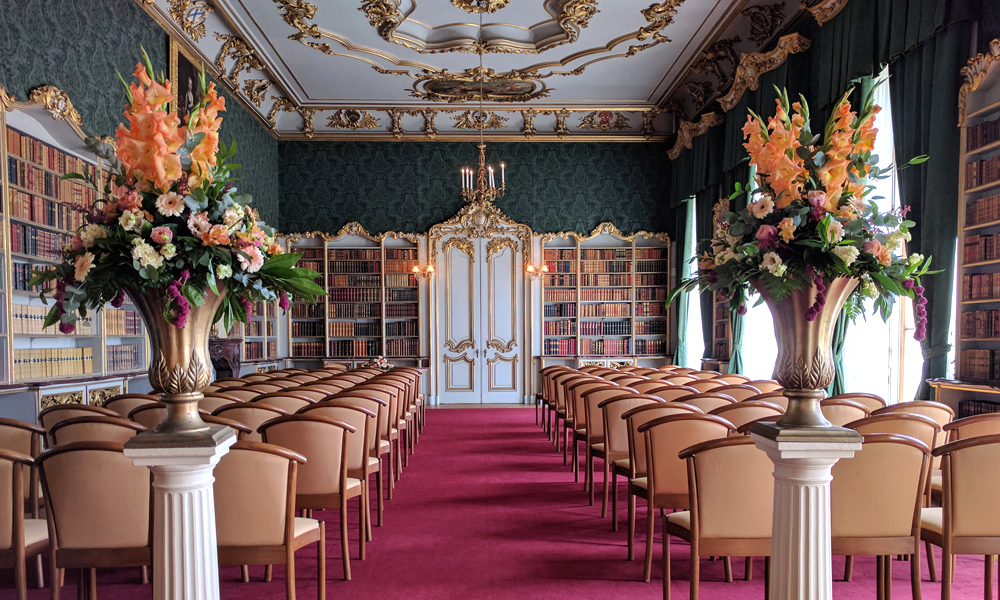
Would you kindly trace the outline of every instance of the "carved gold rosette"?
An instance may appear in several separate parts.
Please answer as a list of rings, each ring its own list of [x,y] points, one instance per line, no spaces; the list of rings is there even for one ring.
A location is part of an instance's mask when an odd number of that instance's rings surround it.
[[[214,317],[223,299],[224,294],[217,294],[205,289],[205,303],[199,307],[191,306],[185,326],[179,329],[167,321],[164,316],[166,298],[161,290],[150,289],[141,293],[125,290],[141,314],[148,332],[151,354],[149,370],[149,381],[153,389],[167,406],[166,418],[152,430],[157,433],[170,434],[190,432],[204,433],[208,427],[198,415],[198,403],[203,397],[202,390],[209,385],[212,379],[212,368],[208,344]]]
[[[823,415],[819,403],[825,396],[824,390],[833,381],[835,374],[832,347],[833,330],[845,302],[858,283],[856,279],[838,278],[827,284],[825,304],[815,320],[807,321],[805,315],[816,301],[817,291],[816,285],[794,292],[778,304],[763,285],[755,287],[766,303],[772,315],[778,351],[773,377],[785,388],[789,402],[788,409],[777,425],[788,427],[832,427]]]

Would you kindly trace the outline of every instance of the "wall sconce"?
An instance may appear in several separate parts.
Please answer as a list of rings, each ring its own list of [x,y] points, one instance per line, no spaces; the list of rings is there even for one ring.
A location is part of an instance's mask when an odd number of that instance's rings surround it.
[[[538,267],[534,265],[529,264],[526,268],[526,273],[528,277],[532,280],[537,280],[544,275],[548,273],[548,269],[547,265],[542,265]]]
[[[435,271],[434,266],[428,264],[422,270],[419,266],[415,265],[412,267],[411,272],[419,279],[426,279],[433,275]]]

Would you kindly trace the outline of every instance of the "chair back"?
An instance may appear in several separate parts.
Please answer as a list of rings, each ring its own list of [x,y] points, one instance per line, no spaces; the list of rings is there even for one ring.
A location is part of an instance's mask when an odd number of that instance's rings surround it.
[[[312,404],[302,408],[297,414],[301,415],[318,416],[351,425],[357,433],[349,437],[347,460],[348,474],[357,473],[356,477],[361,478],[368,464],[368,458],[378,451],[379,439],[377,435],[378,431],[377,413],[359,405],[348,401],[334,399],[318,404]]]
[[[567,388],[572,382],[590,380],[594,377],[575,372],[557,374],[553,379],[553,389],[555,393],[555,405],[557,411],[566,411],[569,398]]]
[[[833,480],[831,486],[831,514],[832,534],[833,538],[900,537],[919,535],[921,506],[930,454],[930,449],[917,439],[895,434],[866,434],[862,448],[851,457],[839,460],[833,467]]]
[[[851,392],[833,396],[829,399],[846,400],[852,400],[866,407],[870,413],[886,406],[885,400],[875,394],[860,392]]]
[[[349,389],[355,385],[351,382],[333,379],[323,379],[298,389],[303,389],[323,391],[330,395],[338,393],[341,391]]]
[[[375,380],[370,380],[352,389],[361,392],[381,393],[383,398],[387,393],[390,397],[389,402],[389,415],[392,428],[398,427],[398,421],[403,421],[407,407],[407,403],[404,389],[396,383],[390,381],[382,382]]]
[[[742,402],[760,394],[760,391],[752,386],[745,384],[729,384],[710,390],[714,393],[720,393],[732,397],[738,402]]]
[[[336,375],[339,380],[350,382],[354,384],[360,384],[366,382],[370,377],[354,372],[348,372]]]
[[[714,393],[701,393],[685,396],[673,401],[687,404],[698,408],[703,412],[708,413],[718,408],[736,403],[735,399],[727,395]]]
[[[842,427],[849,423],[869,416],[870,412],[865,406],[852,400],[825,399],[820,402],[821,409],[825,418],[830,421],[833,425]]]
[[[602,413],[599,407],[602,402],[608,399],[630,393],[636,393],[631,389],[612,384],[606,384],[602,386],[591,389],[580,395],[582,399],[582,406],[585,415],[584,419],[588,443],[597,443],[604,440],[604,423]]]
[[[213,412],[218,408],[229,404],[240,403],[241,401],[235,398],[222,393],[206,393],[202,399],[198,401],[198,408],[209,413]]]
[[[290,381],[302,384],[308,384],[321,379],[321,376],[313,374],[307,373],[297,374],[291,375],[283,379],[285,381]]]
[[[709,413],[723,418],[730,422],[737,430],[743,425],[762,418],[772,416],[779,416],[783,415],[785,411],[778,405],[764,401],[746,401],[719,407]]]
[[[238,403],[220,407],[213,412],[213,416],[217,416],[238,422],[249,428],[253,432],[246,436],[245,440],[258,442],[262,441],[262,437],[258,429],[262,424],[272,419],[288,415],[287,411],[276,407],[251,403]]]
[[[76,442],[111,442],[123,444],[139,433],[148,430],[145,426],[127,419],[98,416],[85,416],[61,421],[53,426],[49,433],[55,445],[59,445]]]
[[[745,383],[756,388],[762,393],[766,393],[780,391],[784,388],[777,381],[769,380],[752,380]]]
[[[640,406],[655,404],[664,404],[659,398],[633,393],[625,393],[603,400],[598,406],[602,412],[605,447],[607,456],[618,455],[627,455],[629,451],[629,441],[628,424],[622,417],[625,413]]]
[[[767,392],[763,392],[760,394],[747,399],[747,401],[753,401],[762,400],[777,404],[787,411],[788,405],[788,399],[780,389],[779,391]]]
[[[261,392],[255,389],[250,389],[246,387],[241,387],[239,388],[227,388],[220,391],[227,396],[233,397],[239,401],[244,403],[252,401],[266,392]]]
[[[306,462],[305,457],[281,447],[255,442],[238,441],[220,460],[213,473],[215,479],[214,488],[217,543],[219,547],[285,546],[294,535],[294,517],[297,469]]]
[[[891,412],[905,412],[925,415],[935,420],[942,428],[953,420],[955,416],[954,410],[946,404],[932,401],[909,401],[890,405],[872,412],[872,414],[883,414]],[[938,435],[936,447],[942,447],[946,442],[947,434],[942,430]],[[933,469],[940,469],[940,460],[936,455],[932,460]]]
[[[151,547],[151,473],[146,467],[134,465],[124,454],[123,444],[108,442],[76,442],[49,449],[41,453],[37,459],[42,479],[51,542],[60,550],[115,549]]]
[[[726,383],[717,379],[701,379],[696,381],[690,382],[685,385],[698,391],[698,393],[704,393],[713,391],[717,388],[725,386]]]
[[[996,519],[996,508],[1000,503],[1000,434],[970,438],[948,443],[934,451],[934,455],[942,457],[943,513],[943,529],[945,537],[1000,537],[1000,520]]]
[[[615,383],[623,387],[627,387],[634,383],[637,383],[648,380],[644,377],[641,377],[630,374],[622,374],[620,375],[606,377],[607,381]]]
[[[699,539],[770,539],[772,534],[773,492],[773,464],[765,452],[757,448],[753,439],[743,436],[705,441],[682,450],[678,458],[687,461],[687,469],[690,476],[689,502],[693,532]]]
[[[718,371],[696,370],[692,370],[685,374],[699,379],[713,379],[721,375]]]
[[[12,419],[0,418],[0,449],[26,455],[33,458],[41,451],[42,438],[45,434],[45,429],[36,425]]]
[[[736,385],[745,384],[751,380],[747,377],[742,375],[736,374],[723,374],[712,379],[723,382],[727,385]]]
[[[327,391],[331,386],[324,386],[326,389],[316,387],[312,384],[307,385],[294,388],[290,393],[298,397],[307,398],[315,402],[320,402],[336,392]]]
[[[253,374],[240,378],[223,378],[213,381],[211,385],[221,388],[240,387],[244,386],[255,381],[265,381],[272,378],[271,376],[266,374]]]
[[[376,438],[373,456],[379,457],[379,439],[389,439],[389,401],[376,395],[363,392],[345,392],[329,399],[301,410],[306,413],[309,409],[325,405],[325,403],[333,400],[365,408],[376,414],[376,422],[374,428],[374,434]]]
[[[675,375],[673,372],[667,371],[657,371],[645,375],[648,379],[657,381],[661,381],[667,378],[672,377]]]
[[[878,434],[893,434],[911,437],[920,441],[927,446],[930,452],[935,449],[941,428],[934,420],[926,416],[913,413],[887,413],[870,416],[844,425],[863,435]]]
[[[666,402],[670,402],[688,396],[695,395],[699,393],[697,390],[686,385],[668,385],[658,390],[647,392],[650,395],[657,396]]]
[[[112,397],[104,403],[103,407],[113,411],[123,418],[127,418],[128,414],[135,408],[141,405],[159,401],[159,397],[149,394],[123,394]]]
[[[206,424],[212,425],[227,426],[235,430],[237,434],[237,440],[242,441],[246,440],[248,436],[255,432],[252,429],[243,424],[228,418],[212,415],[206,415],[202,414],[201,417]]]
[[[635,407],[623,413],[622,417],[627,423],[630,465],[633,477],[645,477],[648,471],[645,436],[637,431],[639,427],[647,423],[662,417],[677,415],[694,414],[702,414],[700,410],[692,406],[675,403],[660,403],[653,402]]]
[[[291,414],[293,414],[303,407],[315,403],[312,399],[305,396],[300,396],[293,391],[283,391],[281,392],[271,393],[260,396],[253,400],[252,403],[262,405],[280,408]]]
[[[276,379],[276,375],[269,373],[256,373],[247,375],[241,378],[245,382],[254,383],[270,381]],[[222,380],[218,380],[212,383],[217,386]]]
[[[274,377],[263,384],[271,388],[277,388],[282,390],[297,388],[304,384],[297,381],[290,380],[289,377]]]
[[[717,416],[701,414],[682,414],[657,418],[638,427],[637,432],[645,436],[648,485],[647,489],[651,504],[659,508],[688,508],[689,483],[685,461],[679,458],[679,453],[687,448],[706,441],[725,437],[734,430],[729,422]]]
[[[581,367],[577,370],[583,373],[591,373],[595,371],[602,370],[605,368],[597,365],[589,365],[587,366]],[[550,369],[553,370],[560,368],[568,369],[570,367],[560,366],[555,366],[547,367],[540,372],[544,375],[546,371]]]
[[[1000,413],[983,414],[975,415],[955,420],[945,425],[943,428],[948,434],[948,441],[956,441],[963,439],[988,435],[996,435],[1000,434]]]
[[[592,390],[613,387],[620,390],[621,387],[602,379],[594,377],[586,379],[576,380],[566,385],[567,402],[566,407],[566,419],[573,424],[575,428],[580,428],[584,427],[588,424],[586,410],[584,406],[584,395]]]
[[[305,457],[307,461],[298,472],[297,495],[323,495],[338,494],[345,490],[347,474],[347,458],[349,446],[349,437],[356,430],[348,424],[319,416],[303,415],[288,415],[269,421],[260,427],[265,443],[275,444],[293,451]]]
[[[28,485],[28,473],[34,461],[30,456],[5,449],[0,449],[0,551],[10,549],[23,540],[25,489]]]
[[[47,430],[60,421],[81,416],[95,416],[116,417],[120,416],[117,412],[104,408],[83,404],[62,404],[48,407],[39,412],[39,424]]]
[[[327,363],[319,370],[330,372],[343,372],[349,370],[350,366],[346,364],[342,363]]]
[[[649,379],[627,386],[640,393],[645,394],[655,393],[659,391],[672,389],[678,387],[663,383],[661,381]]]
[[[659,380],[670,384],[677,385],[686,385],[692,382],[698,381],[700,378],[684,374],[681,375],[673,374],[671,376],[662,378]]]
[[[381,414],[379,420],[380,425],[379,429],[381,438],[389,440],[390,430],[397,427],[398,397],[394,390],[389,389],[378,386],[374,387],[368,385],[356,386],[337,395],[330,399],[355,398],[377,399],[385,403],[382,411],[385,415],[383,427]],[[372,406],[366,404],[365,406],[371,410]]]

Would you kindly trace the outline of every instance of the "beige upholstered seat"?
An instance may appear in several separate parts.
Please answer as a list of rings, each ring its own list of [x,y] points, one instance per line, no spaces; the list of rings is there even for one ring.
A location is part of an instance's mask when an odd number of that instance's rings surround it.
[[[354,428],[347,424],[322,417],[306,415],[290,415],[277,418],[262,425],[260,429],[266,443],[272,443],[296,452],[307,459],[307,463],[300,468],[298,474],[295,506],[297,510],[308,510],[334,508],[340,508],[341,534],[344,574],[346,581],[351,579],[347,524],[348,499],[362,495],[362,481],[348,477],[348,451],[350,443],[349,436],[355,433]]]
[[[713,391],[717,388],[727,385],[726,382],[715,379],[700,379],[702,380],[695,381],[685,384],[687,386],[697,390],[700,393],[705,393]]]
[[[947,433],[943,430],[944,426],[954,420],[955,414],[953,409],[945,404],[932,401],[911,401],[894,404],[872,411],[872,415],[903,412],[921,414],[935,420],[942,428],[934,448],[942,447],[947,441]],[[932,469],[939,470],[941,461],[940,457],[935,454],[932,463]]]
[[[734,385],[745,384],[751,380],[747,377],[742,375],[734,374],[724,374],[714,378],[715,380],[725,382],[726,385]]]
[[[276,377],[262,383],[270,388],[277,388],[283,390],[297,388],[304,384],[297,381],[291,380],[289,376],[283,377]]]
[[[648,379],[660,381],[675,375],[672,371],[659,371],[645,375]]]
[[[749,399],[757,395],[761,392],[756,388],[747,384],[729,384],[713,389],[711,393],[719,393],[727,395],[734,398],[738,403]]]
[[[671,402],[680,398],[697,394],[699,393],[697,390],[686,385],[671,385],[655,391],[647,392],[650,395],[656,396],[667,402]]]
[[[44,409],[39,412],[39,424],[47,430],[60,421],[81,416],[94,416],[117,417],[120,415],[116,412],[105,408],[82,404],[65,404],[61,405],[54,405]],[[48,443],[52,443],[51,438],[47,438]]]
[[[0,449],[7,450],[34,458],[41,452],[45,430],[35,425],[12,419],[0,418]],[[40,488],[37,467],[33,465],[30,469],[24,489],[24,500],[27,504],[27,510],[30,518],[37,519],[39,515],[39,492]]]
[[[579,482],[578,441],[586,442],[587,416],[583,395],[593,390],[602,389],[611,389],[622,390],[621,386],[596,377],[590,378],[576,380],[566,385],[566,414],[564,422],[565,436],[563,455],[565,465],[569,451],[569,444],[572,444],[574,482]]]
[[[219,565],[285,564],[286,599],[296,599],[295,580],[295,551],[310,543],[317,544],[317,583],[319,600],[326,600],[325,524],[321,521],[295,517],[295,495],[298,467],[306,462],[305,458],[289,450],[268,444],[239,441],[223,456],[213,472]]]
[[[778,382],[771,380],[752,380],[745,383],[756,388],[762,393],[768,393],[782,390],[782,386]]]
[[[762,418],[772,416],[776,416],[780,417],[785,411],[778,405],[764,401],[749,401],[747,402],[739,402],[714,409],[709,414],[720,416],[730,422],[737,430],[743,425]]]
[[[644,581],[649,581],[651,576],[653,539],[657,510],[689,508],[689,490],[686,464],[677,456],[681,450],[705,441],[726,437],[733,429],[729,422],[717,416],[701,414],[683,414],[660,417],[638,426],[637,433],[644,435],[647,471],[647,478],[636,478],[632,485],[645,489],[647,504],[647,530],[644,572]]]
[[[321,379],[321,375],[306,373],[297,374],[291,375],[285,378],[284,377],[284,381],[290,381],[306,385]]]
[[[698,381],[700,379],[698,377],[692,376],[685,374],[674,374],[669,377],[663,378],[659,380],[669,384],[680,385],[685,385],[692,382]]]
[[[269,406],[280,408],[291,414],[308,405],[315,403],[312,399],[306,396],[299,396],[293,391],[282,391],[263,395],[256,398],[251,402],[255,404]]]
[[[80,586],[89,587],[89,597],[96,597],[96,567],[147,566],[151,564],[152,521],[150,512],[151,474],[146,467],[134,465],[124,454],[123,445],[109,442],[78,442],[62,445],[42,452],[38,458],[46,504],[47,525],[50,543],[50,578],[53,600],[58,600],[61,582],[58,569],[80,569]]]
[[[612,494],[612,530],[617,531],[618,520],[617,507],[618,488],[617,483],[617,476],[620,466],[627,482],[630,475],[629,462],[629,442],[628,423],[621,417],[634,408],[650,404],[664,404],[659,398],[635,393],[624,388],[621,394],[605,399],[598,404],[603,422],[604,440],[603,446],[604,470],[602,512],[602,518],[607,515],[608,495]]]
[[[350,382],[356,384],[360,384],[365,382],[370,378],[355,372],[348,372],[337,375],[338,379],[344,381]]]
[[[352,387],[355,385],[354,383],[335,379],[323,379],[297,389],[315,390],[325,392],[329,395],[335,394]]]
[[[30,484],[33,459],[28,455],[0,448],[0,569],[13,569],[16,594],[17,600],[27,600],[27,586],[26,563],[28,559],[40,556],[48,547],[48,533],[44,519],[25,519],[24,502],[26,487]],[[41,567],[40,561],[36,561],[36,569]]]
[[[990,413],[971,416],[955,420],[944,425],[943,429],[948,435],[948,442],[988,435],[996,435],[1000,434],[1000,413]]]
[[[675,402],[681,402],[698,408],[703,412],[708,413],[720,407],[736,403],[735,399],[724,394],[714,393],[697,393],[699,394],[688,395],[672,401]]]
[[[252,433],[246,436],[245,441],[262,441],[262,437],[258,429],[266,421],[290,414],[286,411],[275,407],[250,403],[239,403],[224,406],[217,409],[212,413],[214,415],[238,422],[251,429]]]
[[[1000,554],[1000,522],[996,517],[996,507],[1000,505],[1000,435],[988,435],[963,439],[946,444],[934,450],[934,455],[942,458],[943,501],[941,508],[923,508],[921,519],[921,538],[928,543],[942,547],[942,600],[950,599],[953,574],[952,556],[962,554],[984,555],[987,587],[992,582],[993,556]],[[929,557],[929,569],[933,575],[936,569]]]
[[[210,413],[215,411],[218,408],[230,404],[241,402],[241,400],[223,393],[206,393],[200,401],[199,399],[198,408]]]
[[[915,598],[920,598],[920,512],[931,450],[917,439],[903,435],[876,433],[864,435],[863,447],[850,459],[842,459],[834,465],[831,492],[832,549],[834,555],[873,555],[877,557],[877,585],[880,598],[888,598],[891,590],[892,555],[911,555],[911,588]]]
[[[138,406],[152,402],[160,401],[157,396],[149,394],[123,394],[112,397],[103,404],[104,408],[114,411],[122,418],[126,418],[131,411]]]
[[[586,449],[585,462],[585,484],[589,492],[589,505],[593,507],[595,498],[594,471],[594,459],[599,458],[606,461],[605,448],[604,423],[600,404],[607,399],[629,393],[636,393],[633,390],[612,384],[608,384],[591,389],[579,395],[582,400],[582,405],[585,415],[585,445]],[[574,444],[574,461],[575,459],[575,442]]]
[[[859,403],[863,405],[871,412],[877,410],[886,406],[886,402],[879,396],[875,394],[860,392],[852,392],[834,396],[828,399],[839,400],[851,400]]]
[[[649,381],[645,377],[635,376],[631,374],[621,374],[623,375],[609,376],[605,378],[607,381],[615,383],[623,387],[627,387],[632,384],[644,381]]]
[[[756,448],[754,441],[746,437],[738,436],[698,443],[681,451],[678,458],[687,461],[689,511],[663,515],[663,581],[664,599],[671,598],[670,536],[678,537],[690,543],[691,578],[690,599],[695,600],[699,597],[700,561],[701,556],[726,556],[727,581],[731,579],[728,556],[747,556],[745,578],[749,578],[752,568],[751,557],[765,556],[765,598],[769,592],[769,559],[771,552],[771,540],[773,493],[772,476],[773,464],[765,452]],[[661,457],[655,456],[653,469]]]
[[[330,386],[318,387],[314,387],[312,383],[308,385],[300,386],[286,392],[299,397],[307,398],[315,402],[320,402],[337,392],[328,391]]]
[[[642,394],[654,393],[659,390],[666,390],[677,386],[670,386],[669,384],[665,384],[657,380],[645,380],[627,386]]]
[[[262,392],[255,389],[249,389],[245,387],[240,387],[238,388],[227,388],[221,392],[225,394],[225,395],[233,397],[242,402],[250,402],[267,392]]]
[[[85,416],[61,421],[53,426],[49,433],[53,440],[55,445],[77,442],[105,441],[123,444],[136,435],[147,430],[145,426],[127,419],[98,416]]]
[[[866,406],[852,400],[825,399],[821,401],[821,409],[826,419],[836,426],[843,426],[849,423],[869,416],[869,411]]]

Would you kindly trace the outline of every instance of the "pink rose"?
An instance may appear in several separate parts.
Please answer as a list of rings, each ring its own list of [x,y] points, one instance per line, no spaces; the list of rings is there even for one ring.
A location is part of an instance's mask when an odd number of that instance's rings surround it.
[[[825,191],[821,190],[813,190],[809,191],[807,197],[809,204],[815,208],[824,208],[826,203],[826,195]]]
[[[118,200],[118,207],[122,212],[134,209],[140,209],[142,199],[139,193],[134,190],[131,190]]]
[[[80,235],[73,235],[71,242],[71,247],[74,251],[83,249],[84,247],[82,239]]]
[[[167,227],[160,226],[153,229],[151,233],[151,240],[159,244],[167,244],[171,242],[173,234],[172,230]]]
[[[872,240],[864,243],[862,247],[862,251],[866,253],[872,254],[876,254],[881,247],[881,243],[876,240]]]
[[[778,233],[777,229],[773,226],[769,225],[761,225],[756,234],[757,239],[761,248],[773,248],[777,245]]]

